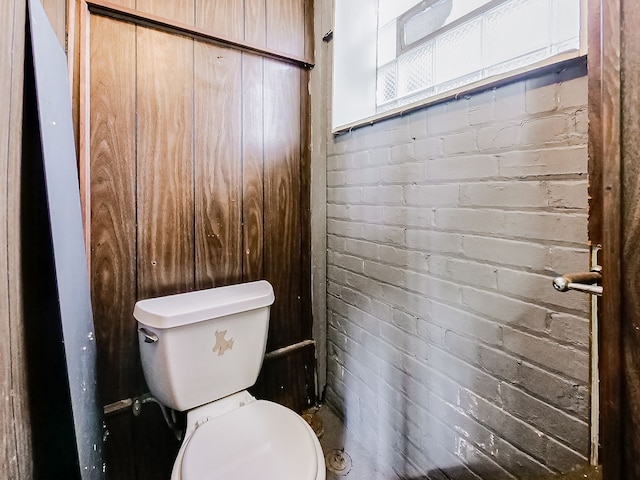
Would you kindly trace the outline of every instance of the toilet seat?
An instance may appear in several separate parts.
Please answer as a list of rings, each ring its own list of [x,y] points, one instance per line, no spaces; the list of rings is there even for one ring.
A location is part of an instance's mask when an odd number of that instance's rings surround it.
[[[313,438],[313,432],[301,417],[287,408],[272,402],[259,400],[235,409],[218,417],[205,421],[198,426],[187,441],[180,468],[182,480],[257,480],[316,480],[318,473],[318,456],[316,447],[317,439]]]

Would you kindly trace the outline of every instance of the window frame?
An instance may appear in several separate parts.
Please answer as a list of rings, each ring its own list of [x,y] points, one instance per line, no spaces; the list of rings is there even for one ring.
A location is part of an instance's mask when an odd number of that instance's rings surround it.
[[[431,33],[407,45],[404,44],[404,26],[407,20],[413,17],[419,12],[435,4],[440,0],[424,0],[396,18],[396,24],[397,40],[396,57],[425,43],[462,24],[472,18],[482,14],[501,4],[510,0],[493,0],[473,10]]]
[[[561,53],[535,63],[479,80],[463,86],[378,113],[341,125],[332,125],[332,133],[337,136],[357,128],[372,124],[391,118],[405,115],[422,108],[486,90],[523,79],[543,71],[552,71],[558,68],[564,68],[565,64],[583,61],[586,57],[588,45],[587,25],[588,21],[588,0],[580,0],[580,45],[579,49],[568,52]],[[452,28],[480,12],[494,7],[508,0],[494,0],[448,24],[445,28]],[[410,44],[403,49],[402,53],[414,48],[440,34],[443,30],[438,30]],[[415,11],[435,3],[435,0],[425,0],[398,17],[396,21],[400,22],[400,18],[415,14]],[[397,49],[400,54],[401,34],[400,25],[398,22],[397,34],[398,38]]]

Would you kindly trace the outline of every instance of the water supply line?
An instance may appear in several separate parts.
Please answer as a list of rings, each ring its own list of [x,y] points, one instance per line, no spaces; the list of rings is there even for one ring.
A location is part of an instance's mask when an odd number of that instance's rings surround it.
[[[175,410],[169,408],[164,405],[149,393],[145,393],[141,395],[131,398],[124,399],[104,406],[103,411],[105,417],[120,413],[131,408],[134,416],[139,416],[141,412],[143,404],[152,402],[158,405],[161,411],[166,424],[170,428],[177,440],[181,441],[183,437],[183,431],[178,425]]]

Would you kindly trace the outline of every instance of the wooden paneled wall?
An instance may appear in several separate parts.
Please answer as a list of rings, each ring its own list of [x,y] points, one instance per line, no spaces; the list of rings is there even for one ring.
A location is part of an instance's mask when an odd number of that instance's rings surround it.
[[[67,0],[40,0],[44,8],[48,18],[64,50],[65,47],[66,39]]]
[[[309,209],[310,201],[308,70],[287,63],[96,14],[90,14],[89,63],[89,149],[90,267],[99,358],[100,385],[105,405],[146,392],[139,361],[136,328],[131,312],[138,299],[267,278],[274,285],[276,300],[271,312],[268,351],[311,338]],[[311,57],[311,2],[306,0],[182,1],[121,0],[118,4],[227,37],[299,57]],[[179,444],[171,435],[154,404],[146,404],[139,418],[125,412],[108,418],[107,461],[111,479],[167,479]],[[313,348],[306,348],[288,357],[266,363],[253,393],[271,399],[300,411],[315,400]]]
[[[0,479],[33,479],[32,449],[25,351],[25,333],[22,303],[21,228],[20,216],[21,204],[21,159],[25,24],[26,2],[22,0],[0,0],[0,93],[1,102],[0,115],[0,339],[0,442],[2,446],[0,453]]]

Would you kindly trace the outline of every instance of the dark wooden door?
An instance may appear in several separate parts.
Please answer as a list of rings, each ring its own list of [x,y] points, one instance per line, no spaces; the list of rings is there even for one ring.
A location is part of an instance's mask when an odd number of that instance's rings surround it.
[[[90,268],[99,358],[99,378],[104,404],[112,404],[147,392],[140,366],[133,306],[139,299],[266,278],[274,287],[276,300],[272,309],[267,350],[273,350],[311,338],[309,240],[309,154],[308,75],[310,3],[303,0],[181,1],[122,0],[116,5],[89,1],[86,65],[88,94],[87,207],[91,253]],[[179,444],[167,428],[157,407],[149,402],[135,418],[128,410],[108,417],[107,465],[114,479],[167,479]],[[266,363],[253,392],[256,396],[277,401],[299,411],[315,400],[313,377],[315,362],[313,346],[296,351],[293,355]]]
[[[637,244],[640,233],[640,29],[640,3],[619,0],[592,0],[590,4],[589,80],[590,138],[590,235],[593,242],[602,245],[603,287],[599,326],[600,420],[600,440],[603,477],[608,480],[640,480],[640,249]]]

